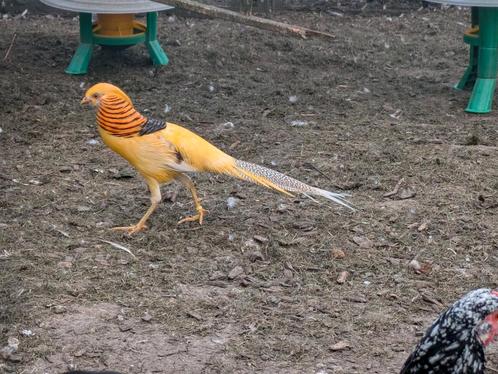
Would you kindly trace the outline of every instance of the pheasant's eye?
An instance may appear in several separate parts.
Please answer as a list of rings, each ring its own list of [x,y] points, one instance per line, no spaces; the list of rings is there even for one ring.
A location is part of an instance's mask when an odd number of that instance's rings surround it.
[[[99,95],[96,93],[95,93],[91,96],[95,99],[98,99]]]

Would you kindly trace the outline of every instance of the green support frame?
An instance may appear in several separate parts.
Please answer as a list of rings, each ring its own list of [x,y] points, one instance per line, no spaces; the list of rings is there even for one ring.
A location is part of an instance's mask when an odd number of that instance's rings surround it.
[[[461,79],[455,86],[456,89],[463,90],[467,88],[475,82],[477,75],[477,65],[479,49],[479,34],[475,33],[467,34],[467,32],[464,36],[464,42],[470,46],[469,50],[469,63]],[[471,11],[471,28],[477,31],[479,23],[479,13],[478,8],[472,6]]]
[[[65,72],[69,74],[78,75],[87,73],[93,50],[93,45],[118,46],[129,46],[144,42],[149,52],[149,54],[154,65],[168,65],[169,59],[157,40],[157,22],[158,12],[147,13],[147,22],[145,32],[136,34],[126,37],[115,37],[93,34],[92,13],[79,13],[80,31],[80,44]]]
[[[460,81],[455,87],[459,89],[463,89],[473,83],[473,89],[466,111],[473,113],[488,113],[491,111],[494,94],[496,86],[496,81],[498,69],[498,8],[494,8],[472,7],[472,26],[480,28],[478,34],[464,36],[464,41],[470,45],[469,65]]]

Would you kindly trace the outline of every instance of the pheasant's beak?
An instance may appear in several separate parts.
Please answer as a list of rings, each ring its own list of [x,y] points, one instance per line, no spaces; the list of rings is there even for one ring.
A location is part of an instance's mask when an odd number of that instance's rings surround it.
[[[85,97],[83,97],[80,103],[82,105],[88,104],[92,102],[91,101],[86,95]]]

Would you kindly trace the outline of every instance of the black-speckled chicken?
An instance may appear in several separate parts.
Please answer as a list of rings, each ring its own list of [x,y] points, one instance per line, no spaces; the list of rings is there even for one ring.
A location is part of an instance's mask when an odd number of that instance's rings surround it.
[[[485,362],[484,347],[490,343],[498,331],[498,290],[478,289],[468,293],[441,314],[428,330],[402,368],[401,374],[484,374]]]

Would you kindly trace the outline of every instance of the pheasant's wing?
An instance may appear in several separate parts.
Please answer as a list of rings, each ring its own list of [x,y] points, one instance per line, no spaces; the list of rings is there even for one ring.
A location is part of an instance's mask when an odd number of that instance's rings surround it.
[[[194,166],[190,165],[175,144],[168,140],[159,132],[146,135],[140,137],[134,138],[136,142],[135,162],[132,163],[139,169],[143,171],[150,176],[155,176],[155,174],[160,174],[164,171],[177,172],[181,173],[186,172],[193,172],[198,171]],[[128,153],[133,153],[130,148]]]
[[[165,143],[170,145],[170,150],[174,149],[175,157],[168,165],[171,169],[181,172],[204,172],[225,173],[234,167],[235,159],[225,153],[196,134],[180,126],[169,123],[165,129],[158,132],[159,136]]]

